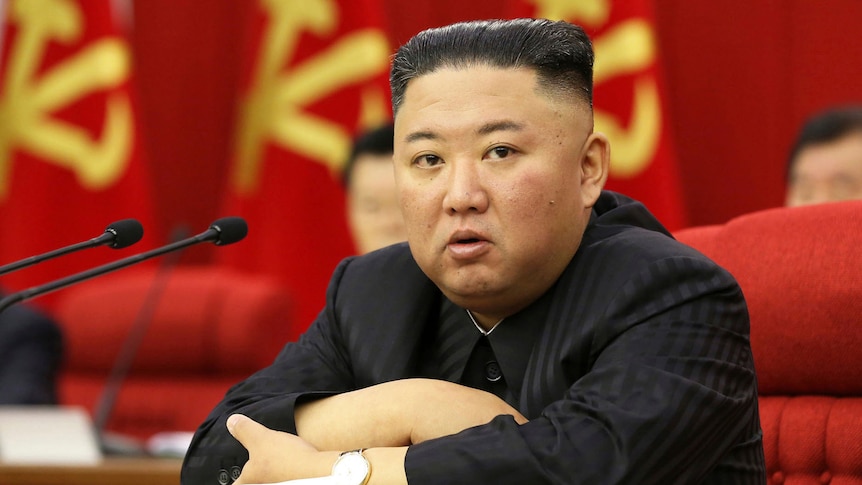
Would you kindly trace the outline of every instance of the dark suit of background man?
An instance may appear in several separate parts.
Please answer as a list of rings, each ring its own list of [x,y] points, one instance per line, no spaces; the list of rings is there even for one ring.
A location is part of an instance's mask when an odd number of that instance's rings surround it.
[[[399,484],[693,484],[766,483],[747,308],[734,277],[694,250],[676,242],[639,202],[602,190],[608,174],[610,147],[605,135],[592,131],[592,44],[580,28],[564,22],[524,19],[465,23],[421,32],[397,51],[390,76],[394,118],[394,170],[409,241],[342,262],[333,275],[324,309],[300,341],[287,344],[275,362],[231,389],[197,432],[183,465],[184,484],[261,483],[325,476],[346,470],[360,475],[340,483]]]
[[[19,304],[9,307],[0,314],[0,404],[57,404],[56,384],[57,374],[62,356],[62,336],[58,325],[46,315],[28,306]]]

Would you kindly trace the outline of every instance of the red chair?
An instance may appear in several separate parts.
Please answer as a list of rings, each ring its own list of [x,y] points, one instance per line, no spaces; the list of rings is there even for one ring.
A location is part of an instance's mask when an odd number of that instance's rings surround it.
[[[744,215],[724,224],[683,229],[674,234],[677,239],[696,248],[730,271],[737,279],[746,297],[751,317],[751,341],[758,378],[760,413],[763,430],[768,482],[772,484],[862,484],[862,200],[794,208],[777,208]]]
[[[60,377],[59,389],[61,404],[83,406],[92,413],[105,386],[106,379],[153,285],[164,284],[147,329],[106,426],[106,430],[143,439],[161,431],[193,431],[221,399],[229,387],[255,371],[270,364],[286,341],[297,338],[299,332],[288,319],[291,304],[285,289],[271,280],[216,267],[178,267],[170,272],[162,283],[154,283],[158,277],[155,269],[125,270],[86,282],[66,290],[58,301],[56,316],[62,323],[66,341],[65,365]]]

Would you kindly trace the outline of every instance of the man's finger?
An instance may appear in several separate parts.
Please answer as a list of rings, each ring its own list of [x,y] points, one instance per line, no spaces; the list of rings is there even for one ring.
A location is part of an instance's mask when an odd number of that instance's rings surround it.
[[[267,428],[248,417],[241,414],[232,414],[227,421],[227,428],[231,435],[235,438],[248,449],[246,445],[252,443],[256,437],[261,435],[262,431],[266,431]]]

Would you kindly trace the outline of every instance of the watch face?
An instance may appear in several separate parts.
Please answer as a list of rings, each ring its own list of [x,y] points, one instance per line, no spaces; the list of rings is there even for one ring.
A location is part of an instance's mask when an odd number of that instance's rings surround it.
[[[361,485],[365,484],[370,474],[370,464],[361,453],[353,451],[342,454],[333,467],[332,476],[336,478],[339,485]]]

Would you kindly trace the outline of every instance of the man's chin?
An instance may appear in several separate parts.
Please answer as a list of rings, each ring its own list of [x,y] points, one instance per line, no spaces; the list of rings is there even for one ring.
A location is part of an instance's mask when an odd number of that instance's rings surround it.
[[[481,282],[472,282],[469,284],[458,284],[441,286],[442,291],[447,298],[457,305],[471,310],[480,311],[490,311],[495,307],[494,302],[499,299],[500,289],[495,287],[488,281]]]

